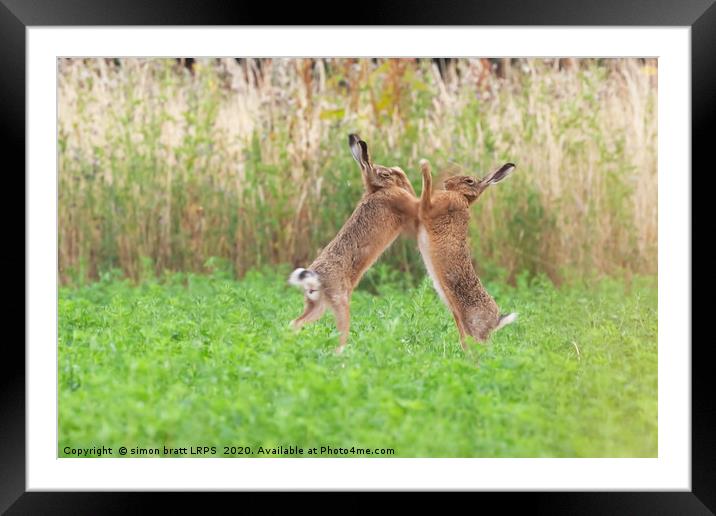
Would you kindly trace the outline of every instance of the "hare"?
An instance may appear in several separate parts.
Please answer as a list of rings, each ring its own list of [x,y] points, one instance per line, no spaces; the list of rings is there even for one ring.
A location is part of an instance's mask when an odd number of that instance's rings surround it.
[[[485,341],[491,333],[514,321],[517,314],[501,315],[496,303],[482,285],[473,267],[468,241],[469,208],[487,187],[504,179],[514,170],[515,164],[509,163],[482,179],[466,176],[453,176],[444,181],[445,190],[432,192],[432,179],[429,163],[422,159],[420,163],[423,181],[419,210],[418,246],[429,274],[441,299],[452,311],[460,336],[461,345],[466,351],[465,334],[469,335],[479,342]]]
[[[304,313],[290,323],[297,330],[304,325],[318,320],[328,307],[334,312],[340,337],[340,344],[335,353],[342,353],[349,335],[350,315],[349,305],[352,292],[364,273],[403,230],[414,234],[417,230],[418,200],[405,172],[398,167],[387,167],[372,163],[366,143],[352,133],[349,137],[349,147],[362,172],[365,193],[352,214],[335,237],[323,250],[308,268],[296,268],[289,277],[289,283],[304,289],[305,305]]]

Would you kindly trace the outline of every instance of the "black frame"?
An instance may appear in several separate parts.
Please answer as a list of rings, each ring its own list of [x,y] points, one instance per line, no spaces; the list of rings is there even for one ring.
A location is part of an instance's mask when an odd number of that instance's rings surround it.
[[[608,0],[597,2],[586,0],[494,0],[483,5],[476,1],[459,5],[454,2],[432,3],[428,0],[410,0],[379,5],[365,3],[343,6],[349,14],[326,24],[413,25],[456,25],[691,26],[692,70],[692,169],[702,163],[704,174],[712,170],[712,164],[707,162],[711,141],[707,141],[716,111],[716,26],[716,0]],[[20,164],[13,170],[6,166],[6,176],[18,180],[21,191],[25,192],[25,183],[15,171],[25,165],[25,30],[27,26],[140,25],[276,25],[303,23],[315,25],[317,12],[335,12],[336,4],[309,3],[283,3],[277,10],[272,3],[234,3],[217,1],[137,0],[110,1],[102,0],[0,0],[0,110],[4,134],[0,141],[6,158],[15,154]],[[502,508],[526,505],[531,512],[547,512],[551,514],[713,514],[716,509],[716,429],[712,393],[716,391],[705,349],[711,343],[705,340],[701,346],[692,346],[692,492],[529,493],[517,494],[476,493],[481,504],[488,500],[498,502]],[[2,375],[0,439],[0,509],[13,513],[89,514],[126,512],[143,508],[149,498],[158,498],[165,510],[175,504],[187,509],[188,495],[183,493],[164,493],[160,494],[25,492],[25,355],[18,341],[7,340],[4,349],[13,355],[4,360],[6,373]],[[7,202],[1,202],[3,220],[8,221],[20,211]],[[8,310],[20,321],[20,303]],[[3,264],[10,270],[12,259],[3,255]],[[17,229],[19,238],[25,239],[25,226]],[[25,253],[23,249],[22,266],[24,271]],[[19,266],[20,256],[13,256]],[[219,494],[225,501],[229,494]]]

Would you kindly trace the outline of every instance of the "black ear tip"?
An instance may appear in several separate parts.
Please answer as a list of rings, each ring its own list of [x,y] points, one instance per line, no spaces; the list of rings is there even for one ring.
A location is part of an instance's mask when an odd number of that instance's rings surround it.
[[[494,175],[495,178],[500,178],[500,179],[511,172],[517,166],[513,163],[507,163],[500,167],[500,168]]]
[[[348,135],[348,141],[350,146],[352,146],[356,144],[360,139],[358,135],[354,133],[352,133]]]

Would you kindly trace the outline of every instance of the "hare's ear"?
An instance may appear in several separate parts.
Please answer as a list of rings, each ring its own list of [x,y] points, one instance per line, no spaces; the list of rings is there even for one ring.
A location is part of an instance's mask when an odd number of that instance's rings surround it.
[[[368,154],[368,145],[356,134],[348,134],[348,145],[351,149],[351,154],[353,154],[353,158],[357,161],[361,168],[366,170],[370,168],[370,157]]]
[[[486,185],[498,183],[507,177],[514,169],[516,165],[512,163],[506,163],[496,171],[490,174],[483,179],[482,183]]]
[[[370,168],[372,165],[371,159],[368,151],[368,147],[365,141],[361,140],[358,142],[361,150],[361,165],[367,167],[365,168]]]
[[[354,159],[360,163],[361,159],[361,151],[359,143],[360,139],[357,134],[349,134],[348,139],[349,146]]]
[[[354,159],[358,162],[362,169],[366,170],[370,169],[370,157],[368,151],[367,144],[359,138],[358,134],[349,134],[349,145]]]

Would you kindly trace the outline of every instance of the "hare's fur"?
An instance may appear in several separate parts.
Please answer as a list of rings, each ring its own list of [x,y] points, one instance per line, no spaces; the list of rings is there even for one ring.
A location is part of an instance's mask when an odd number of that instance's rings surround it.
[[[466,334],[481,342],[486,340],[492,332],[514,321],[517,314],[501,315],[497,304],[482,285],[473,267],[468,241],[469,207],[489,185],[498,182],[510,173],[514,165],[508,164],[482,180],[467,176],[454,176],[445,181],[445,190],[432,192],[432,179],[429,164],[424,160],[420,160],[423,183],[419,207],[418,245],[428,272],[439,295],[452,312],[459,332],[462,346],[466,349],[465,338]]]
[[[298,268],[289,276],[289,283],[304,288],[305,306],[304,313],[292,322],[291,326],[295,329],[319,319],[328,307],[334,312],[341,342],[336,352],[341,353],[347,342],[350,323],[350,300],[352,292],[365,272],[403,230],[412,233],[416,231],[418,203],[415,193],[405,173],[399,167],[386,167],[372,163],[365,143],[355,135],[349,135],[349,144],[354,157],[361,167],[365,189],[365,193],[352,214],[335,237],[321,252],[308,269]]]

